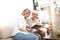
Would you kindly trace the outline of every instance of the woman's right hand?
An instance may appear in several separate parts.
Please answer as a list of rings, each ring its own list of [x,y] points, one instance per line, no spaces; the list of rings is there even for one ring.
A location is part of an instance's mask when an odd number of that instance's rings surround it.
[[[31,26],[28,24],[26,24],[27,28],[30,28],[31,30]]]

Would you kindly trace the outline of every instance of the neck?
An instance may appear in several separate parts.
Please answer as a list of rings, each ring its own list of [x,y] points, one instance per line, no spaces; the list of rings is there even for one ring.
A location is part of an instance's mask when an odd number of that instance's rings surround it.
[[[26,19],[28,18],[24,17],[26,21]]]
[[[32,20],[34,20],[36,19],[32,17]]]

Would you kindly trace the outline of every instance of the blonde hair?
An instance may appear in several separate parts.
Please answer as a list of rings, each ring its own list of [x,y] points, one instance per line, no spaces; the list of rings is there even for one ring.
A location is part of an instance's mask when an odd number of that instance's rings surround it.
[[[27,8],[23,10],[22,15],[23,15],[26,10],[28,10],[30,14],[32,12]]]

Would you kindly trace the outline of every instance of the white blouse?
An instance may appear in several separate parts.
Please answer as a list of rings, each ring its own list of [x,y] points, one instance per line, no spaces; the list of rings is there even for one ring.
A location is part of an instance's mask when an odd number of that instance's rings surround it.
[[[24,32],[23,32],[19,30],[19,28],[23,28],[22,27],[26,29],[26,21],[24,17],[24,16],[21,15],[19,19],[18,17],[18,21],[15,26],[12,33],[12,36],[16,35],[18,33],[29,34]]]

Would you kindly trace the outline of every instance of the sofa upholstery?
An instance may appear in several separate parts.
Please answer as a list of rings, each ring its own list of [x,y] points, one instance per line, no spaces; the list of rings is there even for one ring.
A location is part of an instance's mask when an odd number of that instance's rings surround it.
[[[0,29],[0,40],[12,40],[12,38],[10,38],[14,27],[12,26],[1,26]]]
[[[1,40],[12,40],[14,39],[10,38],[5,39],[4,38],[0,39]]]

